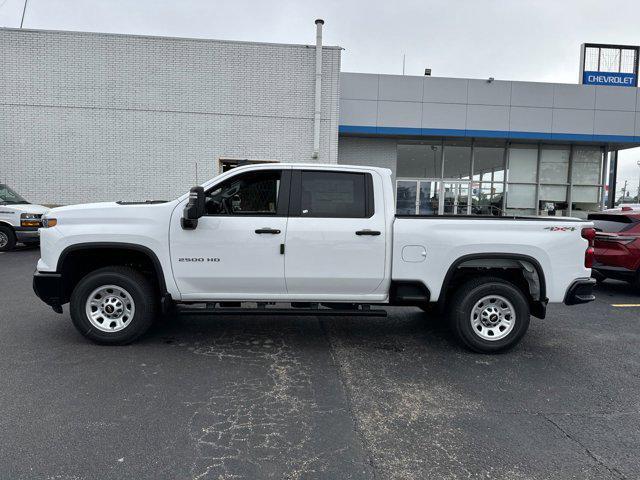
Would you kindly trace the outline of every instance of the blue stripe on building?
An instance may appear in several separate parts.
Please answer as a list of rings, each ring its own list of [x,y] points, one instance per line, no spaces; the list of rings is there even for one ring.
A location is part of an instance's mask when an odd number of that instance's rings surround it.
[[[630,143],[640,143],[640,136],[606,135],[573,134],[569,133],[525,132],[514,131],[484,130],[437,129],[423,128],[387,127],[344,125],[339,125],[339,134],[354,134],[384,136],[410,136],[433,137],[452,137],[520,139],[566,141],[591,142]]]

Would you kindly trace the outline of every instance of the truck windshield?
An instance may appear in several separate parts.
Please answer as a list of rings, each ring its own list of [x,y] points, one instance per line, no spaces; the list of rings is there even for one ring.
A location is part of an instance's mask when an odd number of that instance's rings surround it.
[[[28,204],[28,202],[18,194],[6,185],[0,183],[0,203],[5,204]]]

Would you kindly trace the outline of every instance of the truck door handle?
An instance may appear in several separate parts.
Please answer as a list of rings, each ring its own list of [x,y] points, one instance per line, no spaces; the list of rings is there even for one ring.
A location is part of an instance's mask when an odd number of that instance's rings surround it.
[[[280,234],[281,232],[281,230],[277,229],[273,229],[265,227],[255,230],[256,235],[257,234]]]
[[[359,236],[367,235],[372,236],[377,236],[381,234],[381,232],[367,229],[363,229],[365,230],[361,230],[354,232]]]

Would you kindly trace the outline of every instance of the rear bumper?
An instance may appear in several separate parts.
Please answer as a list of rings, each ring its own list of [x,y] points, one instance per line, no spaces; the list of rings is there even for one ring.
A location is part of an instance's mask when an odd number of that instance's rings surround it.
[[[17,241],[23,243],[35,243],[39,242],[40,237],[38,227],[14,227],[15,232]]]
[[[595,296],[593,294],[593,288],[596,284],[596,280],[592,278],[587,279],[579,279],[574,281],[568,289],[565,296],[564,303],[567,305],[573,305],[591,302],[595,300]]]
[[[39,272],[35,271],[33,278],[33,288],[36,295],[47,304],[54,307],[59,307],[67,302],[64,297],[62,282],[62,275],[58,273]]]

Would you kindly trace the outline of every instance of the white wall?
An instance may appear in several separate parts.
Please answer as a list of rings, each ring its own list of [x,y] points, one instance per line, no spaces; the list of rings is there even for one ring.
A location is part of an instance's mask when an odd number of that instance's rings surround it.
[[[123,199],[170,199],[184,192],[195,183],[195,165],[197,161],[200,183],[215,175],[219,157],[310,163],[313,143],[315,48],[302,45],[285,45],[85,33],[0,29],[0,178],[33,202],[58,204]],[[321,147],[319,162],[337,163],[338,89],[341,50],[326,46],[323,52]]]

